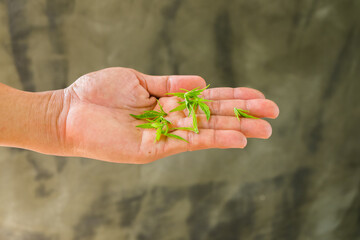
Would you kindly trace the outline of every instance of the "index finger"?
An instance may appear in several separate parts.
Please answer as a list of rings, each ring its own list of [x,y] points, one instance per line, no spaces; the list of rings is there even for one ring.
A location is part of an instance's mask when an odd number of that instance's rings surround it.
[[[263,93],[255,89],[244,87],[233,88],[227,87],[222,87],[218,88],[213,88],[207,89],[202,93],[202,97],[206,99],[213,100],[223,100],[240,99],[244,100],[253,99],[265,99],[265,97]]]
[[[153,96],[157,97],[161,97],[170,96],[166,93],[180,92],[184,92],[180,89],[188,89],[190,90],[196,88],[205,88],[206,84],[205,80],[199,76],[191,75],[171,75],[157,76],[149,75],[135,71],[134,71],[143,87]]]

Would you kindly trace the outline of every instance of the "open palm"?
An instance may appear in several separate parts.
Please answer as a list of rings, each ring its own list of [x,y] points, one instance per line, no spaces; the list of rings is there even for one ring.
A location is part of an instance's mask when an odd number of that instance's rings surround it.
[[[253,116],[275,118],[279,113],[278,107],[272,101],[264,99],[263,94],[256,90],[247,88],[218,88],[208,89],[203,92],[203,97],[214,101],[208,103],[212,114],[209,122],[200,111],[198,117],[200,134],[182,130],[177,130],[173,133],[180,136],[189,142],[162,137],[160,141],[155,143],[155,130],[135,128],[145,121],[133,119],[129,114],[139,114],[146,110],[159,109],[157,98],[167,113],[178,105],[179,99],[166,95],[167,92],[179,92],[180,88],[191,89],[198,87],[202,88],[206,85],[204,80],[197,76],[152,76],[143,74],[132,69],[122,68],[109,68],[82,76],[73,84],[66,89],[65,100],[69,105],[64,122],[64,137],[66,144],[71,145],[73,150],[72,155],[114,162],[133,163],[147,163],[174,154],[187,151],[210,148],[243,148],[246,144],[246,137],[268,138],[271,134],[271,126],[265,121],[261,119],[243,119],[239,122],[234,115],[232,108],[236,107],[248,110]],[[192,127],[192,121],[184,111],[171,113],[166,118],[176,127]]]

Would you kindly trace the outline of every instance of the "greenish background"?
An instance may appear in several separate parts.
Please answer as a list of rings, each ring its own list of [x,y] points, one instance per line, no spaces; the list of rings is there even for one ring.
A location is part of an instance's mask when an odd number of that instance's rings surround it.
[[[112,66],[130,67],[149,74],[195,74],[203,76],[211,86],[247,86],[261,90],[281,107],[278,120],[272,120],[273,134],[270,140],[250,139],[245,150],[208,150],[181,154],[163,159],[147,165],[116,164],[86,159],[54,157],[18,149],[0,148],[0,239],[13,240],[147,240],[216,240],[265,240],[300,239],[349,240],[360,239],[360,123],[360,0],[229,0],[221,1],[199,0],[82,0],[0,0],[0,82],[29,91],[41,91],[64,88],[85,73]]]

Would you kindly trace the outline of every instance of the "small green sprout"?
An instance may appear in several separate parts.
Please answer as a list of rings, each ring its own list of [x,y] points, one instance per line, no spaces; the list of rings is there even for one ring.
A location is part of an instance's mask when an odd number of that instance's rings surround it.
[[[143,112],[145,113],[138,115],[129,114],[133,117],[140,120],[145,120],[148,122],[146,123],[135,126],[137,127],[147,129],[156,129],[156,135],[155,142],[160,141],[161,135],[177,139],[188,142],[188,141],[181,137],[177,135],[168,132],[178,129],[185,130],[190,130],[187,128],[170,128],[171,122],[164,118],[167,114],[159,103],[160,109],[160,111],[151,110]]]
[[[159,117],[164,117],[168,115],[163,109],[158,100],[158,103],[160,107],[160,111],[150,110],[146,111],[145,110],[143,114],[137,115],[130,114],[130,116],[131,116],[137,119],[155,119]]]
[[[247,110],[239,109],[235,107],[234,110],[234,112],[238,120],[240,121],[240,117],[247,118],[259,119],[256,117],[252,116],[246,113],[250,112]]]
[[[196,132],[194,133],[199,133],[197,121],[196,111],[198,107],[205,113],[207,120],[211,119],[210,118],[211,113],[209,107],[204,103],[207,102],[211,102],[211,100],[203,99],[205,98],[200,98],[199,95],[206,89],[211,85],[209,85],[202,89],[196,88],[192,90],[180,89],[186,92],[182,93],[180,92],[178,93],[168,93],[166,94],[176,96],[185,100],[177,103],[180,105],[169,112],[181,111],[187,109],[189,112],[189,116],[191,116],[193,120],[193,127],[192,131]]]

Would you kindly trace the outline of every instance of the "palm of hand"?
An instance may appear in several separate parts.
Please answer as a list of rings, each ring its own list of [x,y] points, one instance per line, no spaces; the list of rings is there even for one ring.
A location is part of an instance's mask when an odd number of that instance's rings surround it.
[[[143,154],[139,152],[142,139],[142,130],[135,127],[139,123],[128,115],[155,108],[156,103],[156,99],[150,96],[146,89],[142,86],[136,74],[132,71],[128,69],[108,69],[101,71],[88,74],[80,78],[72,85],[68,89],[73,100],[67,116],[66,127],[66,135],[67,141],[71,142],[76,150],[78,155],[98,159],[113,161],[117,159],[128,162],[136,162]]]
[[[195,77],[190,81],[176,82],[170,88],[167,77],[155,77],[142,74],[131,69],[119,68],[110,68],[85,75],[79,79],[67,89],[67,98],[71,99],[65,122],[65,142],[72,146],[73,155],[114,162],[145,163],[179,152],[215,147],[223,148],[239,146],[244,147],[246,143],[246,139],[242,132],[231,130],[213,130],[217,128],[223,129],[224,121],[228,122],[229,116],[226,120],[223,116],[216,116],[212,117],[217,124],[213,123],[210,127],[206,125],[202,133],[197,135],[183,131],[177,130],[177,134],[187,139],[190,143],[174,139],[163,138],[160,142],[154,143],[155,131],[151,129],[140,129],[135,126],[145,122],[133,118],[128,114],[139,114],[145,110],[160,109],[154,96],[159,97],[159,101],[167,113],[178,105],[175,97],[166,97],[165,93],[179,91],[180,88],[187,88],[204,87],[205,83],[201,78]],[[179,123],[178,126],[189,126],[189,122],[187,121],[183,112],[169,113],[167,117],[172,123]],[[223,115],[219,109],[220,104],[216,104],[219,115]],[[199,128],[203,121],[200,115]],[[233,124],[239,124],[230,117]]]

